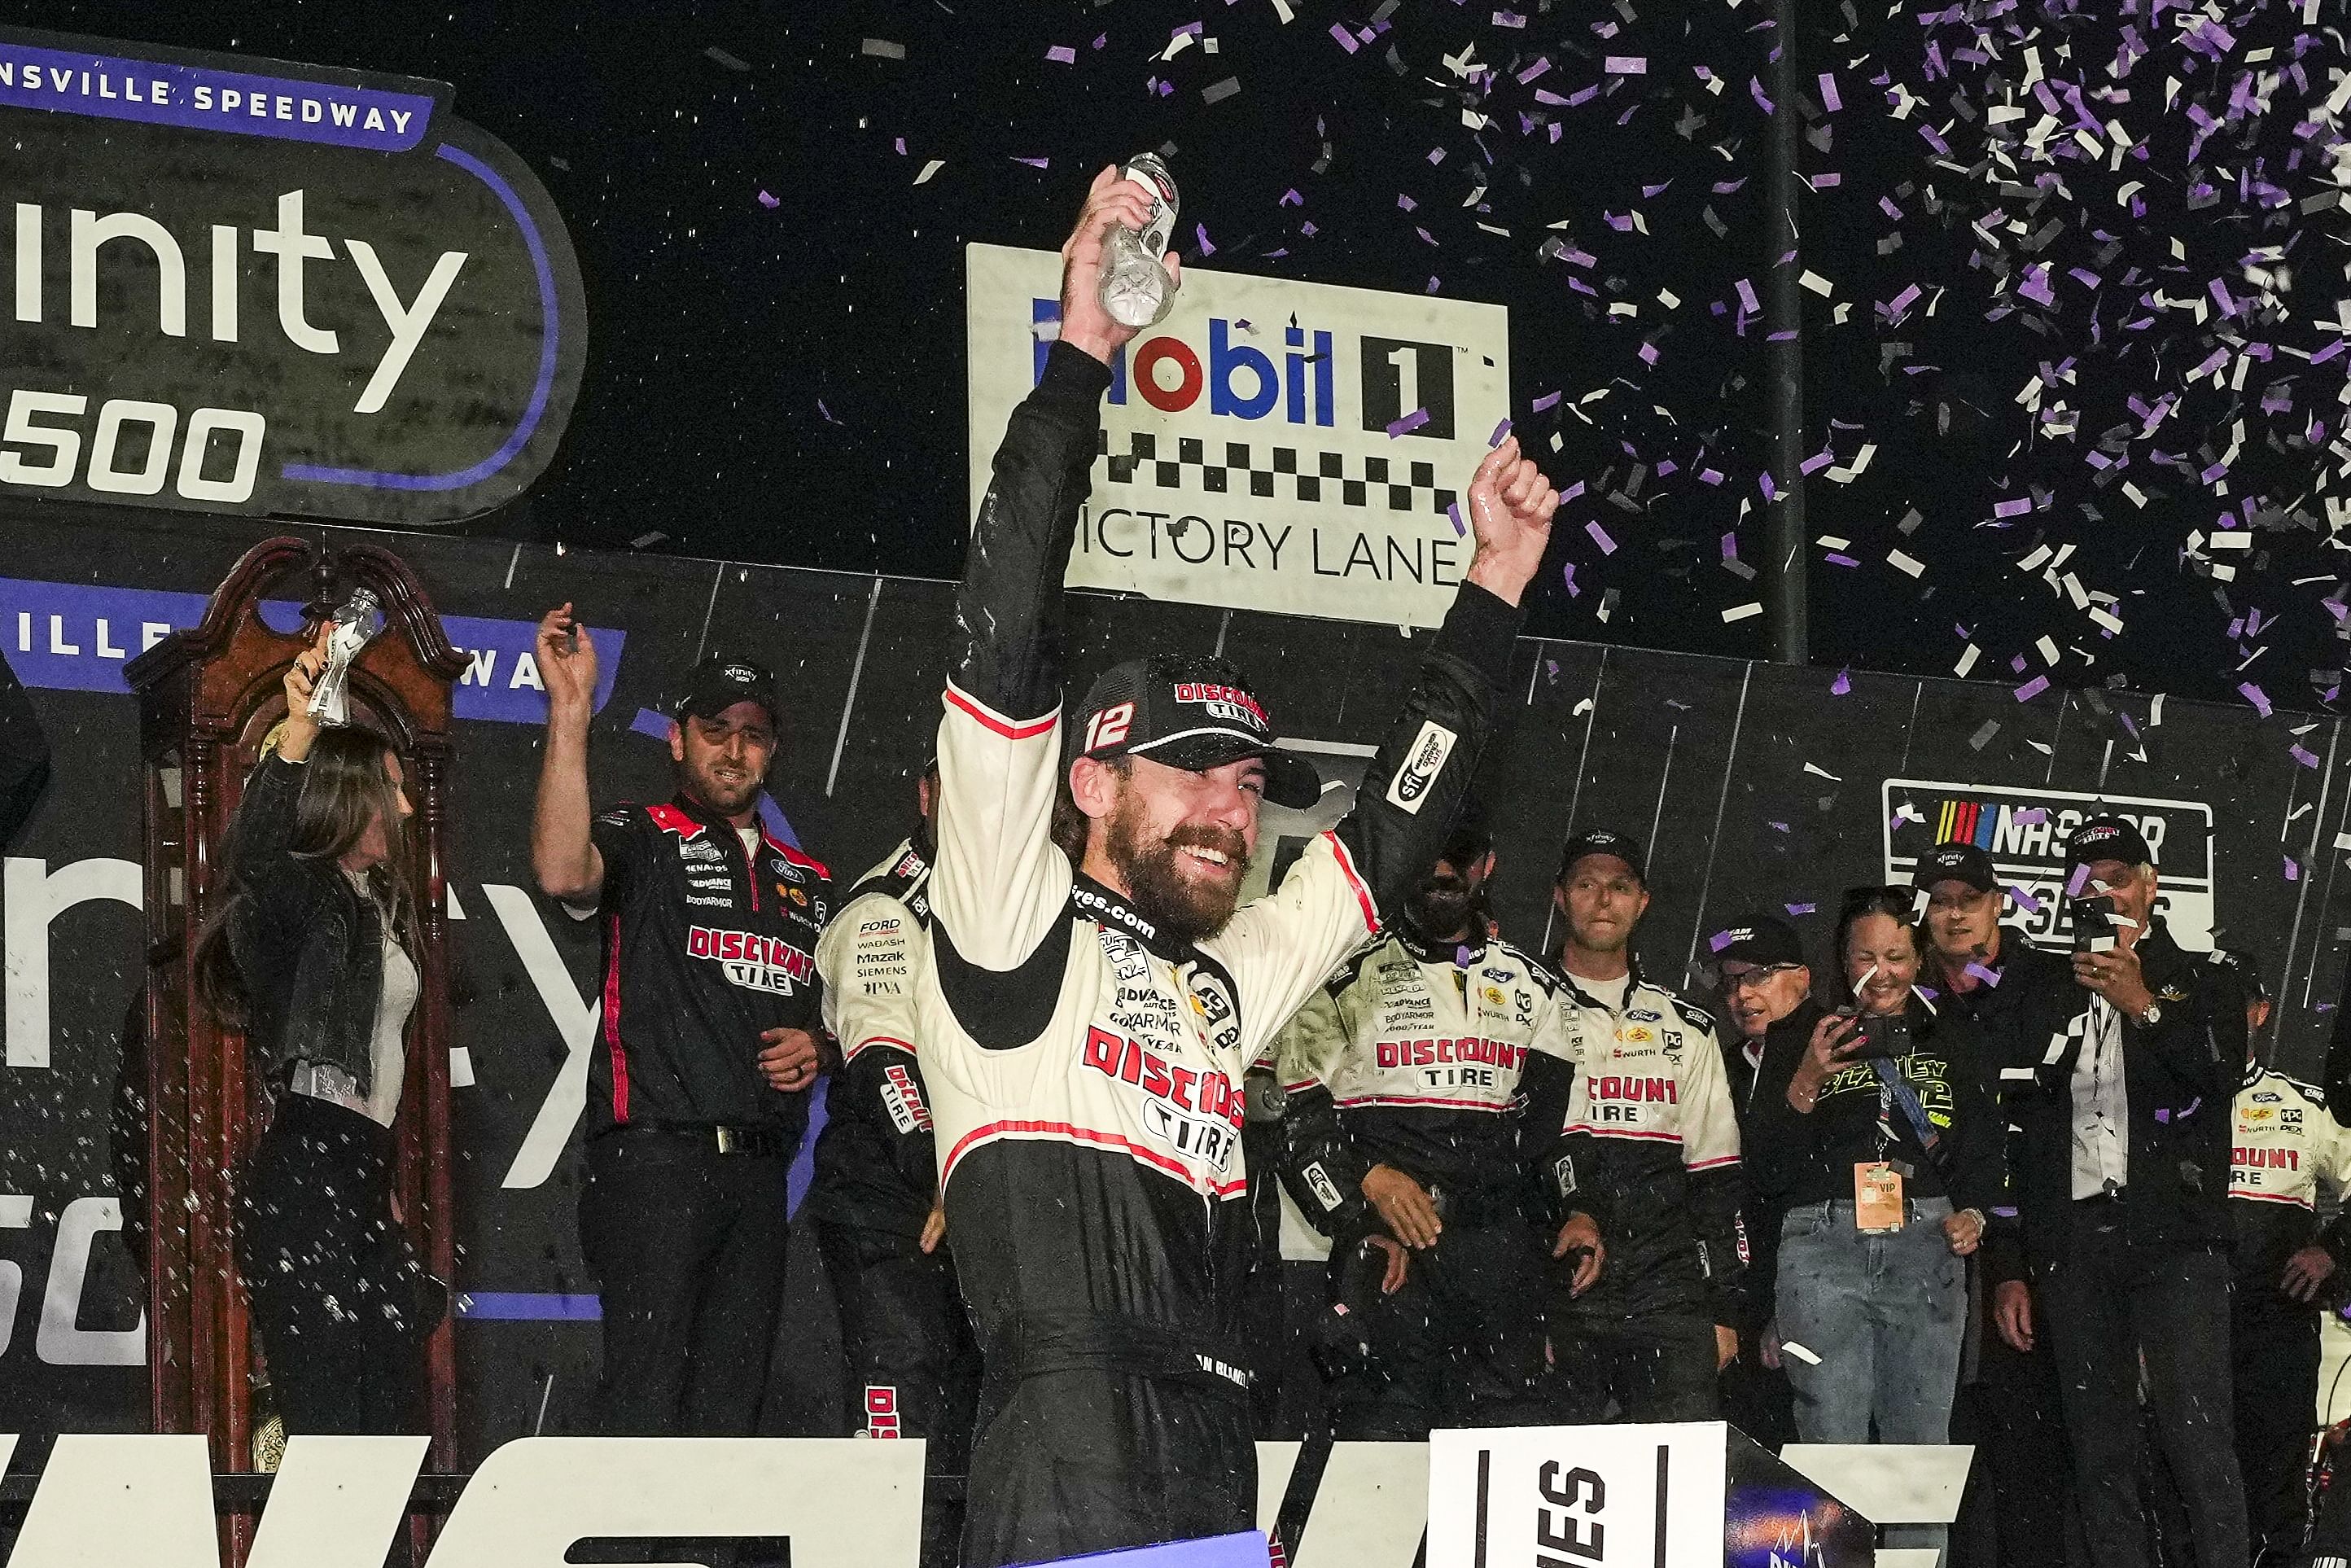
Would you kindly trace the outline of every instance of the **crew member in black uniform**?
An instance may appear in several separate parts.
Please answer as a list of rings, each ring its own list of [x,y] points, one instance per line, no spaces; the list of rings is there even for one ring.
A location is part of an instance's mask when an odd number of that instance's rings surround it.
[[[1062,747],[1061,583],[1088,488],[1113,356],[1134,335],[1101,308],[1098,274],[1109,229],[1148,225],[1145,193],[1103,170],[1065,250],[1061,328],[1035,389],[1010,417],[967,553],[942,717],[931,962],[918,982],[918,1032],[958,1274],[981,1333],[987,1375],[972,1459],[965,1563],[980,1568],[1249,1530],[1256,1513],[1256,1465],[1240,1316],[1256,1241],[1240,1137],[1245,1069],[1342,958],[1376,932],[1440,851],[1508,681],[1520,596],[1541,562],[1558,495],[1508,439],[1479,465],[1464,499],[1479,543],[1461,588],[1343,823],[1311,842],[1268,896],[1239,904],[1263,799],[1303,810],[1321,794],[1311,764],[1274,746],[1276,730],[1241,672],[1219,657],[1171,654],[1118,664],[1095,680]],[[1055,800],[1065,779],[1086,831],[1081,864],[1074,870],[1051,836]]]
[[[1473,800],[1437,863],[1410,894],[1387,936],[1354,955],[1286,1026],[1275,1050],[1285,1100],[1280,1174],[1301,1212],[1333,1242],[1330,1305],[1318,1337],[1327,1373],[1336,1380],[1336,1435],[1343,1440],[1423,1440],[1432,1428],[1542,1424],[1546,1358],[1541,1303],[1547,1250],[1576,1251],[1583,1286],[1598,1276],[1604,1258],[1590,1215],[1552,1216],[1533,1168],[1564,1118],[1573,1074],[1554,982],[1536,959],[1489,933],[1486,889],[1496,862],[1491,833]]]
[[[744,1436],[755,1434],[781,1300],[788,1237],[787,1172],[802,1134],[817,1068],[818,994],[815,951],[832,898],[825,867],[761,829],[757,807],[782,712],[768,672],[747,661],[714,655],[695,669],[669,732],[677,792],[668,804],[624,805],[591,818],[586,747],[597,669],[592,638],[566,603],[540,622],[537,653],[550,709],[533,829],[534,873],[543,893],[602,923],[601,1003],[588,1079],[586,1181],[579,1205],[583,1253],[602,1287],[601,1430],[615,1436]]]
[[[927,1568],[953,1568],[960,1544],[961,1488],[979,1385],[979,1357],[944,1238],[932,1122],[917,1057],[914,1009],[915,974],[928,959],[932,841],[929,823],[938,778],[934,763],[918,782],[918,826],[851,890],[817,947],[826,1024],[842,1056],[828,1091],[828,1119],[815,1151],[815,1176],[808,1205],[837,1305],[852,1386],[855,1434],[875,1438],[920,1437],[927,1443],[923,1561]]]
[[[2053,1353],[2036,1338],[2034,1307],[2019,1249],[1996,1239],[2014,1223],[2014,1207],[2004,1200],[1995,1210],[1973,1282],[1980,1294],[1971,1324],[1973,1378],[1963,1382],[1953,1415],[1953,1436],[1977,1444],[1986,1481],[1982,1507],[1965,1510],[1956,1531],[1960,1541],[1975,1540],[2007,1568],[2063,1568],[2081,1527],[2071,1505],[2071,1458],[2064,1433]],[[1922,977],[1945,1012],[1972,1021],[1981,1031],[1980,1061],[1988,1064],[2017,1061],[2045,1043],[2082,1005],[2065,959],[2033,946],[2023,930],[2001,920],[2006,902],[1988,852],[1969,841],[1938,843],[1920,858],[1912,880],[1928,896],[1921,922],[1926,949]],[[2002,1092],[1995,1065],[1984,1088],[1997,1099]]]
[[[2351,1133],[2335,1123],[2323,1090],[2262,1065],[2253,1048],[2236,1097],[2230,1203],[2235,1235],[2231,1334],[2236,1450],[2244,1478],[2248,1515],[2257,1563],[2267,1568],[2300,1560],[2308,1523],[2308,1490],[2321,1364],[2320,1321],[2325,1308],[2343,1301],[2344,1262],[2351,1259],[2351,1216],[2340,1207],[2351,1182]],[[2272,1011],[2270,992],[2251,954],[2223,948],[2212,956],[2231,968],[2245,996],[2248,1040],[2258,1040]],[[2322,1228],[2316,1209],[2321,1190],[2337,1208],[2335,1219]]]

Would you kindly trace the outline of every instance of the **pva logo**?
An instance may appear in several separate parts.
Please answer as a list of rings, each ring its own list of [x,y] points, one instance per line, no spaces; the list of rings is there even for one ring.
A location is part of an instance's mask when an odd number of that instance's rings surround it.
[[[1206,397],[1209,414],[1253,422],[1277,416],[1289,425],[1337,426],[1334,362],[1340,339],[1332,331],[1290,323],[1282,328],[1280,358],[1247,340],[1257,331],[1247,322],[1210,317],[1205,350],[1169,331],[1147,336],[1115,352],[1111,366],[1110,404],[1123,407],[1132,392],[1153,408],[1170,415],[1192,410]],[[1360,430],[1450,441],[1457,434],[1452,344],[1360,335],[1352,340],[1358,369]],[[1059,300],[1032,298],[1032,325],[1060,321]],[[1041,377],[1051,343],[1039,336],[1033,351],[1032,382]]]

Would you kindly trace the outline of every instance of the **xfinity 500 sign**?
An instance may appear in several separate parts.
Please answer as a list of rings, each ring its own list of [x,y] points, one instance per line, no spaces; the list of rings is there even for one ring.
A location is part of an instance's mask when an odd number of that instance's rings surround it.
[[[1113,366],[1090,501],[1072,556],[1069,582],[1163,599],[1406,625],[1437,625],[1472,556],[1463,492],[1508,404],[1507,311],[1494,306],[1186,269],[1172,314],[1137,336]],[[976,515],[1008,414],[1035,383],[1059,325],[1059,255],[973,244],[967,250],[972,501]]]
[[[508,150],[450,114],[447,88],[436,83],[0,28],[0,164],[8,195],[7,287],[0,292],[0,496],[62,495],[112,503],[428,525],[474,516],[518,494],[546,465],[567,422],[583,359],[585,321],[576,261],[549,196]]]

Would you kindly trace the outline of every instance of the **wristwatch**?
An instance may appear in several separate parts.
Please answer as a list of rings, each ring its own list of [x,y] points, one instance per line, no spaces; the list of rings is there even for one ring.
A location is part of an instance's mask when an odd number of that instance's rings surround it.
[[[2140,1028],[2152,1028],[2159,1023],[2163,1015],[2159,1002],[2151,1000],[2146,1009],[2136,1016],[2134,1020]]]

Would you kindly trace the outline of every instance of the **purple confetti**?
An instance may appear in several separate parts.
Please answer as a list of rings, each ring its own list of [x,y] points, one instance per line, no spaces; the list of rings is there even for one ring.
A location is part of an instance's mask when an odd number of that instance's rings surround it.
[[[1330,35],[1351,55],[1357,52],[1360,47],[1354,36],[1344,23],[1333,23],[1329,29]]]
[[[1979,963],[1971,961],[1965,967],[1965,973],[1989,987],[1997,988],[2001,982],[2001,975]]]
[[[2286,855],[2283,859],[2283,870],[2284,879],[2291,883],[2299,881],[2301,869],[2294,858]]]
[[[1734,939],[1731,931],[1725,929],[1713,934],[1708,940],[1710,951],[1717,953],[1723,951]]]
[[[2241,683],[2237,689],[2263,718],[2271,716],[2273,710],[2271,703],[2260,686],[2251,682]]]
[[[2033,679],[2015,688],[2015,700],[2021,703],[2029,701],[2045,692],[2050,685],[2046,675],[2036,675]]]
[[[1585,528],[1587,533],[1594,540],[1604,555],[1613,554],[1617,547],[1597,520],[1586,522]]]
[[[1792,917],[1813,915],[1817,906],[1812,903],[1789,903],[1782,905]]]
[[[1076,57],[1074,47],[1058,45],[1049,47],[1046,57],[1050,63],[1073,64]]]
[[[2316,768],[2319,765],[2319,760],[2315,755],[2297,743],[2289,747],[2290,753],[2299,764],[2306,768]]]
[[[1607,56],[1604,61],[1604,72],[1608,75],[1620,76],[1646,75],[1647,62],[1646,57]]]
[[[1831,695],[1840,696],[1849,694],[1851,687],[1848,670],[1841,670],[1834,679],[1830,689]]]
[[[1024,157],[1015,156],[1010,160],[1040,170],[1050,169],[1050,157]]]
[[[1555,391],[1538,397],[1531,405],[1531,411],[1538,413],[1548,411],[1559,402],[1562,394]]]
[[[1466,537],[1468,530],[1460,512],[1458,501],[1448,504],[1447,514],[1458,538]]]
[[[757,192],[756,199],[762,207],[772,210],[779,205],[779,199],[763,188]]]
[[[1203,256],[1214,255],[1216,248],[1207,233],[1204,224],[1196,224],[1196,237],[1199,253]]]
[[[2037,897],[2022,886],[2010,883],[2007,890],[2019,908],[2029,914],[2039,914],[2044,905]]]
[[[1429,411],[1423,406],[1390,423],[1384,427],[1390,439],[1394,439],[1418,429],[1429,423],[1431,416]]]

